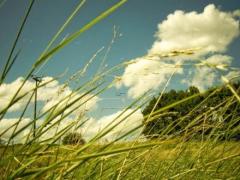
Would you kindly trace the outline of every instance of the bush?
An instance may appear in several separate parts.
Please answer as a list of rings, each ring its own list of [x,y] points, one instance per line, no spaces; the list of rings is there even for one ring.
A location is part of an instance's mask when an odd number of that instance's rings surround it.
[[[62,143],[65,145],[74,145],[79,144],[81,145],[85,144],[85,140],[83,139],[81,134],[76,132],[72,132],[68,134],[63,138]]]
[[[0,145],[5,145],[6,142],[4,140],[0,138]]]

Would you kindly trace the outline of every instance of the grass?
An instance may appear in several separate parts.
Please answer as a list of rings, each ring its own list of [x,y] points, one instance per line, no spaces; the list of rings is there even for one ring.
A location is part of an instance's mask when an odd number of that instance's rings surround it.
[[[172,140],[145,142],[139,142],[133,146],[135,147],[130,149],[132,142],[116,143],[105,149],[99,152],[106,145],[100,144],[95,144],[77,156],[74,154],[82,147],[76,146],[67,146],[61,145],[59,148],[56,144],[44,152],[35,152],[34,155],[38,157],[21,175],[23,177],[37,177],[46,179],[51,178],[56,179],[61,177],[68,178],[73,177],[77,179],[114,179],[118,177],[120,179],[164,179],[178,178],[211,179],[226,179],[240,176],[238,170],[240,163],[240,145],[236,142],[217,142],[207,141],[203,142],[195,141],[184,142],[180,139],[172,139]],[[27,165],[27,164],[32,153],[25,150],[23,154],[18,152],[22,145],[16,145],[14,148],[10,146],[2,163],[1,173],[7,175],[6,172],[14,172],[16,167],[18,167],[20,162]],[[77,162],[78,166],[73,171],[69,171],[68,166],[72,165]],[[27,157],[28,161],[20,161],[23,156]],[[13,154],[13,148],[15,153],[12,161],[8,161]],[[58,148],[60,149],[56,163],[56,153]],[[45,148],[45,145],[41,145],[41,148]]]
[[[144,124],[133,129],[113,141],[101,143],[100,139],[110,133],[136,111],[146,105],[151,97],[149,92],[140,97],[124,108],[122,112],[115,118],[108,125],[85,144],[81,146],[75,145],[62,145],[58,143],[70,130],[80,128],[86,123],[84,116],[77,117],[78,119],[59,131],[55,133],[54,137],[46,140],[41,140],[43,134],[59,126],[60,123],[93,98],[109,90],[114,84],[116,79],[109,83],[105,81],[106,76],[115,72],[133,62],[125,62],[107,70],[102,71],[99,69],[98,73],[89,80],[75,88],[72,93],[62,98],[59,103],[50,108],[46,111],[37,115],[36,120],[43,120],[43,123],[36,130],[34,138],[32,129],[26,136],[26,140],[23,144],[13,145],[10,142],[25,130],[33,125],[34,121],[29,122],[24,127],[18,128],[19,124],[25,116],[26,111],[31,107],[31,100],[36,89],[34,88],[23,94],[20,93],[28,79],[57,53],[77,38],[86,31],[122,6],[128,0],[121,0],[52,48],[52,46],[59,36],[70,23],[76,14],[84,4],[86,0],[82,0],[62,25],[32,66],[26,74],[24,80],[9,103],[0,113],[0,125],[2,120],[10,110],[12,106],[24,98],[29,97],[29,98],[22,110],[18,120],[12,127],[14,129],[9,139],[5,145],[0,146],[0,173],[2,179],[238,179],[240,176],[240,147],[239,142],[228,141],[224,141],[217,138],[204,140],[199,140],[189,139],[187,142],[184,136],[179,137],[151,140],[143,140],[139,137],[132,141],[120,141],[135,131],[143,127]],[[4,82],[21,51],[15,49],[28,18],[31,14],[31,9],[36,1],[32,0],[20,26],[6,63],[1,74],[0,87]],[[194,95],[173,103],[165,107],[156,110],[156,104],[150,114],[146,114],[147,121],[153,121],[155,117],[160,116],[168,109],[190,100],[200,95],[199,93]],[[231,103],[233,99],[239,101],[239,95],[229,82],[226,82],[226,86],[230,89],[233,94],[232,98],[227,101]],[[195,125],[199,126],[202,116],[201,115],[197,118],[192,120],[188,127]],[[85,72],[88,67],[101,49],[100,49],[79,72]],[[173,126],[168,126],[162,135],[164,136]],[[174,52],[174,56],[183,54],[188,52],[180,51],[182,52]],[[38,89],[54,81],[51,80],[39,86]],[[66,81],[66,85],[75,78],[71,77]],[[0,136],[1,137],[11,129],[6,129]],[[106,53],[100,68],[104,65],[104,61],[107,56]],[[172,56],[173,52],[168,54],[162,56]],[[127,113],[129,109],[133,109],[133,112]],[[212,112],[203,112],[207,115]],[[161,95],[157,101],[161,100]],[[112,44],[109,45],[109,51]],[[167,83],[164,89],[169,85]]]

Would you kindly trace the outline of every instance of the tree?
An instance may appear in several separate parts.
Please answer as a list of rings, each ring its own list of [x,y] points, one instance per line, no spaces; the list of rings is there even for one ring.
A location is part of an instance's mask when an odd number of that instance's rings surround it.
[[[68,134],[63,138],[62,143],[65,145],[75,145],[79,144],[81,145],[85,144],[85,140],[83,139],[81,134],[77,132],[72,132]]]
[[[203,94],[199,94],[199,95],[180,104],[169,108],[159,113],[153,113],[155,117],[151,118],[151,121],[148,121],[147,118],[143,120],[144,124],[143,134],[151,138],[157,137],[161,137],[167,135],[177,135],[184,134],[184,131],[192,132],[192,137],[197,138],[202,137],[202,135],[210,136],[214,137],[218,137],[218,139],[239,139],[240,135],[240,118],[240,103],[236,101],[234,96],[232,92],[227,87],[223,86],[209,89]],[[181,91],[171,90],[163,94],[160,100],[157,105],[156,104],[158,98],[153,97],[143,111],[143,115],[147,117],[154,107],[156,106],[154,111],[155,112],[162,108],[167,106],[173,104],[178,101],[199,93],[198,87],[190,86],[186,91],[180,90]],[[239,95],[240,91],[240,82],[236,83],[233,83],[232,86]],[[193,119],[198,119],[196,123],[192,123]],[[206,128],[201,128],[204,126]]]
[[[5,145],[6,142],[4,140],[0,138],[0,145]]]
[[[188,89],[188,92],[191,94],[189,95],[193,95],[196,94],[200,92],[198,88],[194,86],[190,86]]]

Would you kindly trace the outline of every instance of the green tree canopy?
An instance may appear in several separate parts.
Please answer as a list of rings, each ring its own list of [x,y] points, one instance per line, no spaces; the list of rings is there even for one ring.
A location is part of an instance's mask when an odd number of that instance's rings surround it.
[[[197,87],[191,86],[186,91],[181,90],[177,91],[175,90],[171,90],[163,94],[157,105],[157,101],[158,97],[153,97],[143,111],[143,115],[147,118],[144,119],[144,127],[143,134],[148,137],[158,137],[172,135],[178,135],[186,133],[186,131],[193,132],[192,134],[196,137],[200,135],[212,135],[219,136],[220,139],[229,139],[239,137],[240,133],[239,124],[240,126],[240,104],[234,96],[232,92],[225,86],[208,89],[205,93],[201,93]],[[159,109],[166,107],[182,100],[188,98],[190,99],[180,104],[171,107],[159,113],[157,113]],[[239,94],[240,90],[240,83],[238,82],[231,85]],[[156,109],[155,109],[153,113],[153,117],[149,118],[148,116],[151,112],[156,103]],[[194,96],[192,95],[197,95],[193,98],[190,98]],[[199,128],[205,126],[205,128]]]
[[[77,132],[72,132],[70,133],[69,133],[63,138],[62,143],[65,145],[74,145],[81,144],[79,145],[85,144],[85,140],[83,139],[81,134]]]

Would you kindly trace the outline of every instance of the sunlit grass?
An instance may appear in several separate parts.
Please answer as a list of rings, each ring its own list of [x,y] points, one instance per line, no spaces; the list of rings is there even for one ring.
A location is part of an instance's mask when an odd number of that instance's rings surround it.
[[[61,130],[56,132],[54,136],[47,139],[41,140],[41,137],[47,132],[58,126],[65,119],[93,98],[107,91],[115,85],[117,77],[110,82],[106,81],[106,76],[119,70],[134,62],[128,61],[104,71],[101,68],[96,75],[83,84],[79,85],[71,93],[66,96],[61,98],[59,103],[54,104],[51,108],[44,112],[39,113],[36,119],[44,122],[36,129],[35,136],[33,136],[33,128],[29,133],[25,135],[26,139],[23,144],[11,144],[12,140],[25,130],[33,126],[34,121],[30,122],[20,129],[18,126],[27,111],[31,105],[31,101],[35,92],[35,88],[24,94],[20,94],[21,89],[34,72],[35,72],[53,56],[62,49],[77,38],[86,31],[122,6],[128,0],[122,0],[104,12],[54,47],[52,47],[55,41],[72,20],[76,14],[81,8],[86,0],[82,0],[73,12],[53,37],[27,74],[24,80],[9,104],[0,113],[0,125],[2,120],[13,105],[25,97],[29,98],[22,110],[19,120],[9,128],[0,134],[0,138],[11,129],[14,129],[6,144],[0,146],[0,168],[1,178],[6,179],[15,179],[19,178],[34,179],[134,179],[169,179],[173,178],[194,179],[228,179],[239,177],[240,157],[240,149],[239,142],[225,141],[217,137],[212,138],[211,134],[199,140],[192,138],[197,131],[197,128],[202,128],[203,116],[208,117],[212,114],[211,110],[205,112],[194,119],[182,130],[183,134],[174,137],[166,136],[176,124],[171,124],[161,132],[159,139],[150,140],[144,138],[140,135],[135,140],[129,141],[121,141],[132,133],[142,128],[147,124],[143,124],[127,132],[113,141],[107,142],[102,142],[101,139],[111,132],[129,117],[148,103],[152,95],[148,92],[135,100],[123,109],[121,113],[116,117],[103,129],[97,133],[89,141],[82,145],[63,145],[59,143],[64,136],[74,128],[81,128],[88,120],[81,116]],[[31,1],[25,17],[18,32],[5,66],[1,75],[0,85],[4,83],[7,76],[18,57],[18,53],[13,57],[17,42],[29,15],[35,1]],[[157,108],[157,103],[162,99],[160,95],[154,107],[150,113],[144,116],[146,123],[153,121],[159,116],[163,116],[166,110],[189,101],[205,93],[198,93],[180,100],[161,108]],[[217,107],[223,104],[217,104],[213,108],[218,110],[221,115],[231,103],[239,102],[239,97],[238,90],[234,89],[230,82],[226,80],[226,85],[234,95],[226,100],[225,105],[221,110]],[[183,55],[190,55],[199,49],[186,50],[177,50],[168,54],[159,54],[160,57],[169,57]],[[65,85],[75,80],[75,76],[84,74],[93,59],[90,59],[82,69],[76,74],[66,80]],[[221,86],[207,96],[202,102],[188,113],[188,115],[198,108],[221,88]],[[180,66],[186,66],[182,64],[173,67],[173,73],[161,94],[166,90],[169,82],[174,74],[174,70]],[[37,86],[38,89],[54,81],[54,79]],[[181,117],[177,123],[180,124],[185,121],[185,117]],[[236,119],[230,122],[229,127],[240,119]],[[93,55],[94,59],[101,50],[101,49]],[[212,66],[208,64],[212,68],[219,68],[216,66]],[[195,66],[203,66],[203,64],[199,64]],[[131,108],[133,111],[128,113]],[[216,124],[215,129],[219,128]]]

